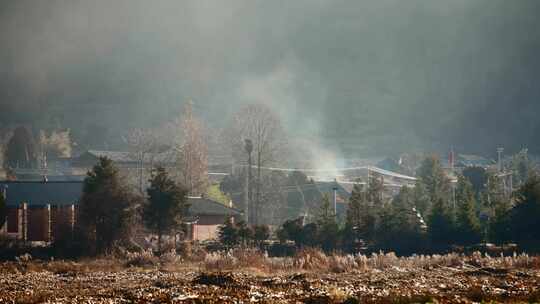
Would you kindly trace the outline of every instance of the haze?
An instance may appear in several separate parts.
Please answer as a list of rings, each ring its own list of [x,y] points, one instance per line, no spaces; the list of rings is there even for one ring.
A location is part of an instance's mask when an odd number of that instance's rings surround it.
[[[281,117],[292,138],[311,138],[332,149],[367,156],[380,153],[389,154],[408,151],[446,151],[452,146],[467,152],[494,154],[496,146],[506,146],[509,151],[527,147],[536,154],[540,149],[536,135],[539,131],[540,61],[539,1],[475,0],[435,1],[400,0],[354,1],[307,0],[289,1],[17,1],[0,3],[0,118],[3,125],[25,124],[37,128],[71,128],[76,142],[122,148],[121,135],[132,127],[154,127],[177,116],[185,102],[192,99],[197,112],[211,128],[221,128],[242,104],[262,102],[271,105]],[[105,131],[94,134],[97,125]]]

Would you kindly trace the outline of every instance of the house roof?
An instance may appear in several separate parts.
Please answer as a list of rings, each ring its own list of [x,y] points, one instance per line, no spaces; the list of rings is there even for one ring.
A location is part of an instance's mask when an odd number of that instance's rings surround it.
[[[189,197],[188,202],[190,205],[188,213],[192,216],[209,215],[226,215],[230,216],[241,215],[242,213],[240,210],[226,206],[220,203],[210,199],[201,197]]]
[[[90,150],[88,150],[79,157],[81,159],[89,156],[95,158],[106,157],[114,162],[121,163],[134,163],[139,162],[138,156],[136,153],[121,151]],[[159,153],[144,153],[144,163],[171,163],[175,161],[175,153],[171,150]]]
[[[36,181],[5,181],[0,183],[0,190],[5,189],[6,192],[7,206],[16,206],[22,203],[26,203],[30,206],[41,206],[49,204],[54,205],[68,205],[76,203],[79,201],[82,194],[83,186],[83,181],[50,181],[46,182]]]
[[[458,163],[459,163],[464,166],[477,166],[486,167],[494,164],[495,162],[484,157],[476,155],[460,154],[458,156]]]

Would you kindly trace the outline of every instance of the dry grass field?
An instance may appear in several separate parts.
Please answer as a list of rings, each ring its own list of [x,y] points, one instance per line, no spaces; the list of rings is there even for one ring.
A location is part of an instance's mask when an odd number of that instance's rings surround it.
[[[406,257],[400,258],[392,254],[356,255],[326,255],[316,250],[306,250],[293,257],[281,258],[271,258],[255,250],[235,250],[221,253],[207,253],[187,259],[172,253],[166,254],[159,259],[146,252],[90,260],[70,261],[36,261],[27,256],[19,257],[17,261],[0,263],[0,303],[428,303],[445,303],[502,302],[527,303],[540,301],[540,258],[526,255],[516,255],[508,257],[491,257],[478,253],[468,256],[456,254]]]

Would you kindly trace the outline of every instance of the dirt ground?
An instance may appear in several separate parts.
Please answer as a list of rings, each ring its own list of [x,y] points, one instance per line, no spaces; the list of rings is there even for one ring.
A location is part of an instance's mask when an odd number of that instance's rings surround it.
[[[248,270],[236,272],[203,272],[193,269],[176,270],[133,268],[106,271],[74,270],[65,269],[30,271],[2,271],[0,278],[0,303],[423,303],[427,302],[450,303],[495,302],[540,302],[540,270],[511,270],[500,268],[441,267],[424,270],[410,270],[393,267],[384,270],[369,270],[361,272],[324,274],[315,272],[299,273],[263,274]]]

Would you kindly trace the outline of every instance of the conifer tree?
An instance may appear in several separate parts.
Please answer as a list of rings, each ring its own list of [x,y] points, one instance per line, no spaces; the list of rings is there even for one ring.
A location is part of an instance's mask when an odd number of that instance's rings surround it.
[[[232,218],[228,217],[225,221],[225,223],[218,228],[218,236],[220,243],[221,243],[227,246],[233,246],[238,244],[239,240],[238,232],[238,228],[234,223]]]
[[[434,203],[440,199],[446,199],[448,196],[450,187],[450,183],[442,167],[438,158],[434,156],[426,157],[417,171],[417,175],[419,179],[419,182],[423,184],[429,196],[431,202]]]
[[[6,200],[4,194],[5,193],[0,193],[0,229],[2,228],[6,221],[7,213],[7,209]]]
[[[522,247],[528,249],[540,249],[540,177],[532,173],[521,187],[517,193],[516,204],[511,213],[511,232],[512,240],[516,242]]]
[[[164,168],[157,167],[150,181],[150,186],[147,190],[148,199],[143,208],[143,221],[146,227],[158,235],[158,251],[161,252],[162,238],[163,234],[168,234],[179,229],[182,223],[182,218],[187,211],[187,189],[180,186],[170,177]]]
[[[120,182],[118,171],[111,160],[102,156],[96,166],[88,173],[84,181],[83,193],[79,210],[79,222],[89,243],[90,249],[92,253],[100,254],[111,248],[114,242],[126,239],[130,236],[131,228],[131,221],[133,218],[135,205],[139,202],[139,198],[128,191],[126,186]]]
[[[489,223],[489,239],[490,241],[498,244],[502,244],[511,240],[511,214],[512,208],[511,204],[509,200],[503,200],[492,203],[492,217]]]
[[[379,246],[388,250],[393,250],[402,253],[413,253],[415,250],[422,249],[424,235],[420,220],[417,215],[413,199],[414,190],[404,186],[394,198],[391,203],[387,203],[381,211],[381,217],[380,224],[378,228],[377,239]]]
[[[324,250],[329,251],[335,249],[337,245],[338,241],[339,228],[336,219],[336,215],[331,204],[329,195],[325,193],[322,199],[322,203],[318,214],[316,219],[316,223],[320,230],[319,237],[319,241],[321,246]]]
[[[463,175],[458,175],[458,182],[456,192],[456,230],[455,239],[458,244],[465,245],[469,245],[477,243],[481,240],[481,229],[479,220],[476,213],[476,205],[475,194],[472,185]]]
[[[437,247],[445,247],[453,242],[454,224],[453,218],[449,209],[447,201],[446,201],[440,197],[433,205],[432,210],[429,216],[428,221],[428,233],[431,243]]]

